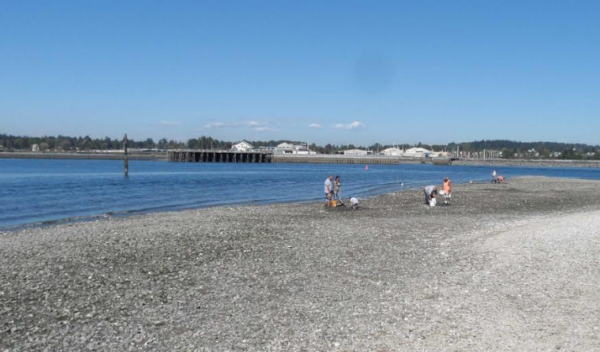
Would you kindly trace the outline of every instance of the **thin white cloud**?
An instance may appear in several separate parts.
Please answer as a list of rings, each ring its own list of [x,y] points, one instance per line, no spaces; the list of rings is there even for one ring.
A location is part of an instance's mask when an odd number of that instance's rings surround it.
[[[213,122],[206,124],[204,127],[208,129],[214,128],[225,127],[226,125],[225,123],[221,122]]]
[[[364,127],[364,124],[359,121],[353,121],[353,122],[349,124],[345,124],[339,123],[334,126],[334,128],[339,129],[343,129],[350,130],[359,128]]]
[[[204,127],[208,129],[213,128],[217,128],[226,127],[230,128],[243,127],[257,127],[264,126],[264,124],[262,124],[256,121],[252,120],[246,120],[248,121],[229,122],[225,122],[215,121],[204,125]]]
[[[348,128],[346,129],[355,129],[360,127],[364,127],[364,124],[359,121],[354,121],[346,127]]]
[[[249,128],[257,132],[273,132],[278,130],[268,126],[267,124],[263,123],[253,120],[243,120],[245,121],[227,122],[215,121],[205,124],[204,127],[205,129],[226,128]]]
[[[265,126],[258,126],[260,127],[255,127],[253,130],[257,132],[276,132],[279,130]]]
[[[165,120],[161,120],[161,121],[157,123],[157,125],[167,127],[180,126],[181,124],[181,122],[175,121]]]
[[[313,129],[317,129],[321,128],[321,125],[316,123],[312,123],[311,125],[310,123],[308,127]]]

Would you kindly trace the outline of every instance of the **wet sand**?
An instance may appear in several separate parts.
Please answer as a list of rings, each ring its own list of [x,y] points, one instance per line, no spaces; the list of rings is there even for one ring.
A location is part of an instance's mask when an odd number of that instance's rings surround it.
[[[363,201],[361,210],[325,209],[321,204],[311,203],[210,208],[62,225],[0,234],[0,351],[137,351],[472,351],[545,350],[594,351],[600,343],[600,181],[520,177],[503,184],[455,185],[451,206],[426,207],[421,192],[409,191],[384,195]]]

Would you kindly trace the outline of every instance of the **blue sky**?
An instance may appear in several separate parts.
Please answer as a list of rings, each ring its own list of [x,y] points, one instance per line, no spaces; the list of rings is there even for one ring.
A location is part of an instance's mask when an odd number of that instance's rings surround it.
[[[600,37],[600,1],[131,1],[0,1],[0,132],[31,135],[58,134],[120,137],[125,130],[134,138],[163,137],[182,140],[203,135],[229,140],[287,139],[321,143],[442,143],[486,139],[543,140],[600,143]]]

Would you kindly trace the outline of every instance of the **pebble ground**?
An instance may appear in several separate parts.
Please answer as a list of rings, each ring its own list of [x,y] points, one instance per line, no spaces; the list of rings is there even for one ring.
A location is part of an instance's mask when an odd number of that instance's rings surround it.
[[[600,344],[600,181],[536,178],[515,178],[504,184],[455,185],[451,206],[427,207],[420,191],[405,191],[363,200],[361,209],[353,211],[346,208],[328,209],[316,203],[229,207],[162,213],[0,233],[0,351],[511,351],[597,351]]]

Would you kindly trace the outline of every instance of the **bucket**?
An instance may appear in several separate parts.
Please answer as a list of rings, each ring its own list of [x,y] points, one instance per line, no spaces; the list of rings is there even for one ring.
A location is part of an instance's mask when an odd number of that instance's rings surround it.
[[[331,206],[334,207],[338,206],[337,205],[337,201],[336,200],[332,200],[331,202]]]

